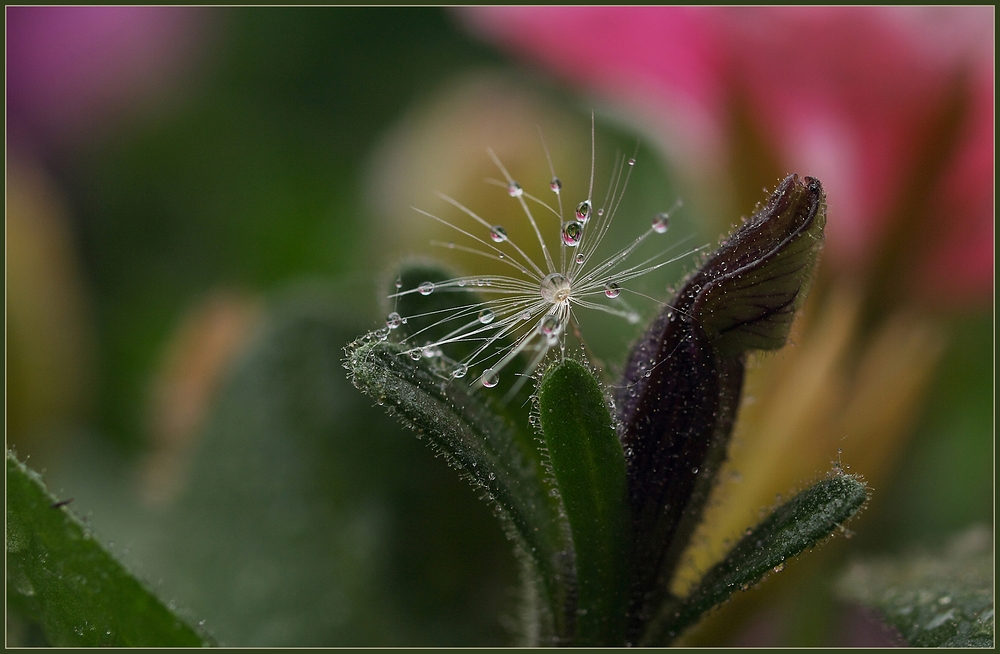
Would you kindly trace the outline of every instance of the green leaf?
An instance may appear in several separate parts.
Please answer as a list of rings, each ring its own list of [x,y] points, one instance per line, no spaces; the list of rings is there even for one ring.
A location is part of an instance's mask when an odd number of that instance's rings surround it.
[[[845,599],[856,601],[876,609],[899,631],[911,646],[934,647],[994,647],[994,561],[990,532],[984,528],[974,528],[955,539],[941,556],[920,555],[896,559],[883,559],[854,563],[838,584],[838,592]]]
[[[529,561],[539,579],[550,624],[541,626],[542,637],[562,642],[572,625],[572,615],[564,611],[573,593],[572,545],[568,538],[569,529],[555,499],[548,496],[540,472],[527,460],[515,438],[513,428],[484,401],[465,380],[448,378],[425,359],[413,360],[402,353],[407,348],[369,335],[347,346],[346,367],[355,386],[372,397],[412,428],[476,486],[484,489],[511,537],[517,539],[519,555]]]
[[[741,539],[722,561],[709,570],[688,597],[676,600],[664,606],[657,622],[652,624],[644,639],[648,645],[666,645],[709,610],[725,601],[737,590],[746,590],[762,579],[771,570],[780,571],[788,560],[825,539],[860,509],[868,498],[865,484],[851,475],[839,473],[810,487],[779,507]]]
[[[60,647],[100,646],[135,647],[164,647],[201,646],[212,644],[174,614],[95,541],[81,523],[46,490],[39,476],[7,452],[7,598],[10,606],[41,625],[49,642]]]
[[[629,582],[629,558],[631,521],[627,497],[624,453],[613,426],[604,396],[594,376],[580,363],[567,359],[552,366],[541,379],[538,392],[538,410],[553,474],[565,507],[572,532],[578,587],[575,646],[619,646],[625,642],[625,620]]]

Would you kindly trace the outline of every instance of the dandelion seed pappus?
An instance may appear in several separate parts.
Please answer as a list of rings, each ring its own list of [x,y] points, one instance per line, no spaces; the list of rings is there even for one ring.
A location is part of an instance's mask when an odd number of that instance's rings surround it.
[[[429,219],[440,222],[455,232],[455,241],[437,245],[493,260],[510,269],[510,274],[471,275],[436,281],[422,281],[413,288],[398,287],[389,297],[395,304],[380,333],[385,339],[394,336],[412,359],[432,358],[442,377],[488,388],[504,385],[505,369],[523,354],[527,363],[514,374],[504,401],[516,394],[551,351],[564,355],[568,333],[583,341],[575,313],[581,310],[603,312],[635,325],[641,316],[626,297],[632,295],[663,305],[661,300],[629,288],[628,283],[704,249],[700,247],[678,253],[683,243],[664,244],[657,252],[636,262],[630,261],[647,239],[661,237],[667,230],[670,215],[682,206],[679,199],[669,210],[652,216],[649,227],[622,249],[607,255],[598,253],[619,209],[637,159],[617,155],[602,204],[594,205],[595,129],[591,120],[590,178],[585,197],[572,198],[573,203],[565,207],[567,190],[555,170],[544,137],[540,139],[551,175],[542,194],[532,194],[515,179],[491,148],[487,152],[503,179],[486,179],[487,183],[501,187],[511,202],[517,203],[541,254],[540,259],[525,252],[535,247],[517,243],[505,226],[492,222],[455,199],[439,192],[436,196],[460,212],[461,222],[449,220],[414,206],[415,211]],[[413,295],[425,296],[458,291],[464,293],[454,307],[403,316],[395,308],[401,298]],[[431,320],[427,325],[406,334],[408,320]],[[466,352],[452,359],[448,353],[459,343],[466,344]],[[483,299],[468,302],[469,290],[475,291]]]

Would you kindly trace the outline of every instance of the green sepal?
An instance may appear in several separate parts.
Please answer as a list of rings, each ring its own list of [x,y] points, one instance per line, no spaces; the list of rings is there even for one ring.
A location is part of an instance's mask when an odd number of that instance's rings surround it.
[[[624,643],[626,614],[630,579],[629,560],[631,521],[628,503],[624,453],[613,426],[603,393],[592,373],[581,363],[568,359],[555,364],[544,374],[538,388],[538,410],[552,471],[569,520],[574,548],[578,591],[574,644],[581,646],[618,646]]]
[[[485,497],[492,502],[508,533],[518,544],[518,555],[527,559],[538,576],[551,625],[540,625],[541,636],[561,643],[571,627],[573,616],[564,611],[573,595],[572,546],[568,539],[569,528],[556,503],[549,496],[542,480],[544,476],[523,454],[511,425],[491,408],[490,403],[479,396],[468,379],[450,379],[426,359],[413,360],[405,354],[406,346],[368,335],[347,346],[345,365],[355,386],[372,397],[427,442],[475,486],[485,490]]]
[[[776,509],[737,543],[721,562],[710,569],[686,598],[669,600],[645,635],[643,645],[667,645],[708,611],[722,603],[738,590],[746,590],[761,580],[769,571],[781,569],[787,561],[805,550],[816,546],[859,510],[868,498],[865,484],[854,476],[838,473],[803,491]]]
[[[39,476],[8,451],[6,467],[7,512],[6,517],[7,607],[40,624],[50,644],[59,647],[107,646],[123,647],[196,647],[214,644],[210,638],[197,632],[167,607],[103,548],[65,506],[49,494]]]

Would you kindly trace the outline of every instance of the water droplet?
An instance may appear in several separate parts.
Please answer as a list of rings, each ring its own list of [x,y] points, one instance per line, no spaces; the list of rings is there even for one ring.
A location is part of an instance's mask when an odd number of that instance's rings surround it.
[[[401,289],[402,287],[402,283],[401,278],[397,278],[395,285],[396,289]]]
[[[488,368],[483,372],[482,379],[482,383],[484,387],[491,388],[496,386],[499,382],[499,375],[493,368]]]
[[[550,189],[557,194],[560,193],[562,186],[561,180],[557,177],[553,177],[550,183]]]
[[[198,625],[202,627],[205,625],[206,621],[207,620],[203,619],[198,622]]]
[[[633,158],[629,158],[627,162],[629,166],[634,166],[636,162],[637,161]]]
[[[425,281],[418,286],[418,291],[421,295],[426,296],[431,294],[435,289],[434,283],[427,281]]]
[[[494,312],[488,308],[484,308],[479,312],[478,317],[479,322],[483,324],[489,324],[494,320],[495,316]]]
[[[521,319],[526,321],[531,319],[531,312],[527,309],[521,312]]]
[[[597,212],[598,217],[600,217],[604,215],[605,209],[602,207],[603,208],[599,208]]]
[[[699,468],[697,467],[692,467],[691,469],[691,473],[697,475],[699,471]]]
[[[585,256],[581,253],[578,253],[575,258],[575,262],[578,264],[583,264],[585,260]]]
[[[614,282],[610,282],[605,285],[605,293],[606,297],[613,299],[618,297],[621,292],[621,288],[619,284]]]
[[[451,370],[451,376],[454,378],[462,378],[467,374],[468,368],[465,364],[458,364]]]
[[[408,352],[411,359],[415,360],[419,360],[421,357],[421,350],[417,349],[414,349]]]
[[[654,232],[661,234],[665,233],[669,227],[669,213],[657,213],[652,223],[652,228]]]
[[[491,482],[492,481],[496,479],[496,477],[495,473],[491,472],[489,473],[488,474],[488,478]]]
[[[580,223],[586,223],[591,217],[592,206],[589,200],[584,200],[578,204],[575,214],[577,219]]]
[[[390,313],[387,317],[386,324],[389,329],[395,329],[399,327],[402,323],[402,319],[399,313],[394,311]]]
[[[465,287],[467,283],[467,281],[463,279],[462,279],[458,281],[458,286],[461,287]]]
[[[505,228],[499,225],[496,225],[491,228],[490,233],[490,237],[494,242],[499,243],[506,241],[508,237]]]
[[[785,567],[785,563],[783,561],[773,568],[773,572],[778,573],[782,571]]]
[[[512,180],[509,183],[507,188],[508,192],[511,197],[519,197],[523,194],[523,190],[518,182]]]
[[[574,247],[578,246],[582,239],[583,233],[583,225],[581,222],[573,221],[569,221],[563,225],[562,234],[562,240],[565,245],[569,247]]]
[[[539,328],[540,333],[547,336],[560,333],[561,325],[557,316],[550,314],[547,315],[540,321]]]

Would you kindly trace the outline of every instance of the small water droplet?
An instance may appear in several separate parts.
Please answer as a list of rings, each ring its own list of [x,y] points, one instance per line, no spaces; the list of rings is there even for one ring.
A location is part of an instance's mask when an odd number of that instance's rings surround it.
[[[563,225],[562,234],[562,240],[565,245],[569,247],[575,247],[579,245],[582,239],[583,233],[583,225],[581,222],[573,221],[569,221]]]
[[[508,237],[505,228],[499,225],[496,225],[491,228],[490,233],[490,237],[494,242],[499,243],[506,241]]]
[[[697,475],[699,471],[699,468],[697,467],[692,467],[691,469],[691,473]]]
[[[629,158],[627,162],[629,166],[634,166],[636,162],[637,161],[633,158]]]
[[[464,377],[467,373],[468,369],[467,365],[463,364],[458,364],[451,370],[451,376],[454,378],[460,378]]]
[[[479,311],[478,318],[479,322],[483,324],[489,324],[494,320],[495,316],[494,312],[490,308],[485,308]]]
[[[581,223],[585,223],[591,218],[592,206],[590,200],[584,200],[578,204],[575,213],[577,220]]]
[[[562,186],[561,180],[557,177],[553,177],[550,183],[550,189],[557,194],[560,193]]]
[[[419,360],[421,357],[421,350],[417,349],[412,349],[409,353],[410,358],[414,360]]]
[[[458,281],[458,286],[461,287],[465,287],[467,283],[467,281],[463,279],[462,279]]]
[[[669,213],[658,213],[654,218],[652,224],[652,228],[654,232],[661,234],[665,233],[669,227]]]
[[[495,480],[496,477],[495,473],[491,472],[489,473],[488,474],[488,479],[491,481]]]
[[[583,264],[585,260],[585,256],[581,253],[578,253],[575,258],[575,262],[578,264]]]
[[[531,312],[527,309],[521,312],[521,319],[526,321],[531,319]]]
[[[778,573],[782,571],[785,567],[785,563],[783,561],[773,568],[773,572]]]
[[[602,206],[602,208],[599,208],[597,212],[598,217],[604,216],[605,210]]]
[[[402,319],[399,313],[395,312],[390,312],[387,317],[386,324],[389,329],[397,329],[402,323]]]
[[[523,190],[518,182],[512,180],[509,183],[507,188],[508,192],[511,197],[519,197],[523,194]]]
[[[435,289],[435,284],[431,282],[425,281],[418,286],[418,291],[421,295],[426,296],[431,294]]]
[[[493,368],[488,368],[483,372],[482,379],[482,383],[484,387],[491,388],[496,386],[499,382],[499,375]]]
[[[605,293],[606,297],[613,299],[618,297],[621,292],[621,288],[619,284],[614,282],[610,282],[605,285]]]
[[[402,287],[402,283],[401,278],[397,278],[395,285],[396,289],[401,289]]]
[[[206,621],[207,620],[203,619],[198,622],[198,625],[202,627],[205,625]]]

